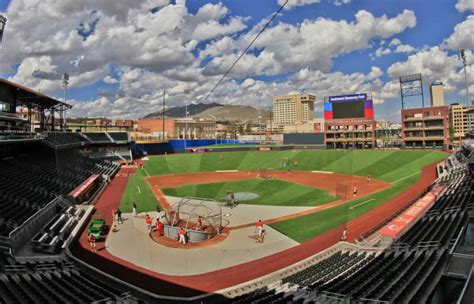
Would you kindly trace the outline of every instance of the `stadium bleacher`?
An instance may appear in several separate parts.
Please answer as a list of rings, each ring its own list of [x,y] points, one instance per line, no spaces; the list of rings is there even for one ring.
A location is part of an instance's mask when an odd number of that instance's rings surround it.
[[[87,133],[83,133],[91,142],[102,143],[110,143],[112,142],[109,136],[104,132],[85,132]]]
[[[90,141],[84,137],[80,134],[79,133],[61,132],[47,132],[44,141],[48,144],[53,147],[70,146],[76,146],[81,144],[82,143],[86,143]]]
[[[76,151],[66,151],[54,154],[40,149],[40,153],[25,154],[20,156],[0,159],[0,198],[0,235],[6,235],[16,227],[20,225],[27,219],[57,196],[65,195],[79,185],[92,174],[101,174],[112,175],[117,170],[118,165],[106,160],[93,160],[82,156]]]
[[[100,274],[77,265],[67,258],[61,259],[51,262],[20,264],[13,262],[0,254],[0,268],[2,272],[0,275],[0,303],[90,303],[94,302],[115,303],[144,303],[132,295],[127,287]]]
[[[128,136],[127,132],[108,132],[108,133],[112,139],[116,142],[128,142]]]

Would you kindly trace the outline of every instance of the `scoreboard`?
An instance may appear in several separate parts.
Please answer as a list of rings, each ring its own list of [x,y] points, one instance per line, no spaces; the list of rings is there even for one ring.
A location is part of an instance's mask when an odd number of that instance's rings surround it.
[[[324,104],[324,117],[326,120],[331,119],[373,119],[374,117],[373,103],[372,100],[367,98],[367,94],[355,94],[351,95],[345,95],[328,97],[327,100]]]

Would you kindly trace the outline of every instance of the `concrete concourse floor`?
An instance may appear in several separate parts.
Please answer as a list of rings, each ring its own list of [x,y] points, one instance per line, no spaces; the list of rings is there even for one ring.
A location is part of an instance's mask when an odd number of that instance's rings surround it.
[[[254,227],[232,230],[227,238],[221,242],[208,247],[202,247],[190,249],[170,248],[154,242],[148,234],[145,219],[145,213],[141,213],[135,217],[131,214],[121,214],[124,219],[123,224],[117,224],[117,232],[109,232],[105,245],[107,250],[113,255],[141,267],[157,272],[170,275],[189,275],[205,273],[244,263],[270,255],[300,244],[268,226],[264,226],[267,233],[263,244],[257,243],[254,237]],[[232,217],[236,218],[238,207],[233,209]],[[152,218],[156,219],[156,212],[147,212]],[[274,207],[268,208],[269,213]]]
[[[313,206],[311,207],[278,206],[255,205],[242,203],[233,208],[225,206],[221,206],[222,210],[222,214],[231,214],[227,217],[222,218],[230,222],[229,227],[247,224],[251,224],[255,223],[260,219],[263,221],[288,215],[317,208]],[[175,202],[179,202],[182,198],[178,197],[166,196],[166,198],[172,206]],[[196,202],[199,200],[191,200]]]

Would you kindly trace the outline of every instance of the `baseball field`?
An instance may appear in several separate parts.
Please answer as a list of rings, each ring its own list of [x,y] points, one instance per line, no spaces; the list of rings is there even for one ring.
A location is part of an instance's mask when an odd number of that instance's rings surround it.
[[[330,190],[337,181],[330,180],[323,175],[314,175],[318,180],[301,183],[285,177],[270,179],[260,179],[253,175],[263,169],[278,172],[285,172],[289,168],[283,164],[290,164],[291,172],[306,172],[317,171],[338,174],[345,177],[352,176],[359,181],[369,175],[377,182],[386,185],[379,190],[324,210],[272,223],[271,226],[298,242],[302,242],[338,226],[371,210],[404,191],[417,182],[422,167],[444,158],[448,155],[439,151],[382,151],[366,150],[338,151],[323,150],[317,151],[231,152],[226,153],[176,154],[164,156],[152,156],[145,161],[144,168],[131,177],[121,201],[122,212],[131,212],[131,203],[137,201],[139,211],[154,211],[159,203],[148,182],[148,178],[165,181],[178,174],[181,179],[188,177],[185,183],[180,183],[160,189],[165,195],[182,197],[186,196],[199,197],[219,200],[225,196],[225,191],[230,189],[236,192],[254,192],[258,198],[241,203],[270,206],[321,206],[339,199]],[[217,171],[227,170],[238,170],[242,174],[249,171],[249,177],[244,179],[241,175],[238,179],[219,180]],[[214,172],[213,179],[206,180],[195,174],[201,172]],[[318,183],[324,185],[325,182],[333,184],[319,187]],[[351,206],[356,207],[349,212]]]

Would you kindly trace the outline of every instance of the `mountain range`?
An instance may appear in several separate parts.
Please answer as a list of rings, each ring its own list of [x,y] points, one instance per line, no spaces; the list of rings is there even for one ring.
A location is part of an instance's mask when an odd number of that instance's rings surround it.
[[[188,109],[189,117],[200,118],[205,118],[220,121],[241,121],[257,123],[258,122],[259,110],[251,106],[233,105],[224,105],[217,103],[212,103],[206,104],[201,103],[197,104],[192,104],[188,105]],[[166,117],[181,118],[186,117],[186,106],[179,106],[166,109],[164,114]],[[271,112],[267,110],[261,110],[262,122],[271,119]],[[163,114],[162,110],[147,115],[143,118],[161,118]]]

